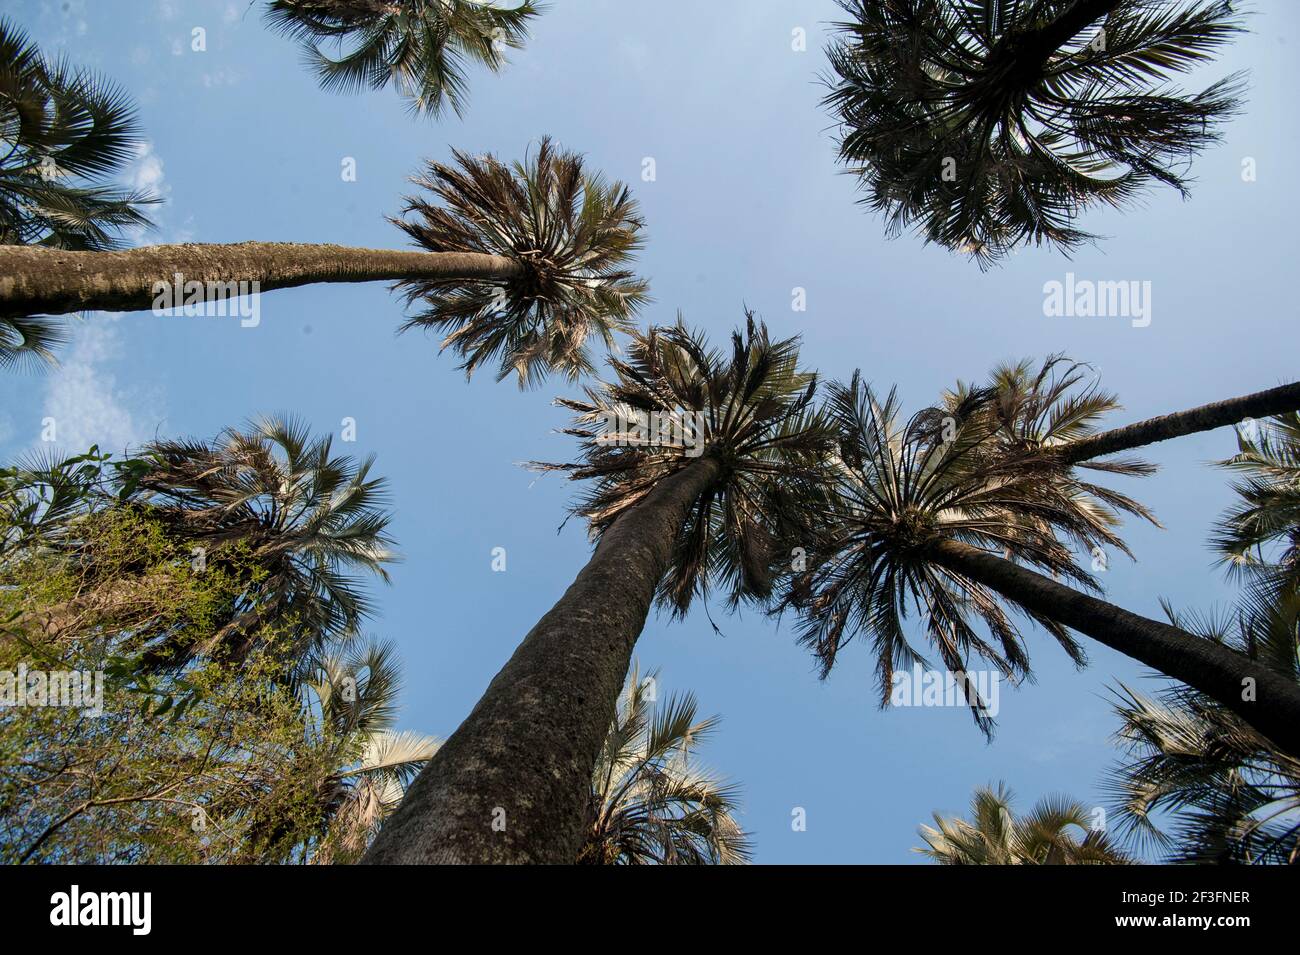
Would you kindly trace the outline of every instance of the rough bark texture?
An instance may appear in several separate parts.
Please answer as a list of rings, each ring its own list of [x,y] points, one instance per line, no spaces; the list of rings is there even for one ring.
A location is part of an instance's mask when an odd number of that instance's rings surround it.
[[[605,534],[594,555],[556,605],[529,632],[468,717],[421,772],[361,862],[372,864],[574,863],[584,841],[595,758],[611,723],[635,642],[643,629],[656,586],[670,559],[673,542],[694,501],[718,477],[720,464],[707,453],[658,485],[642,502],[619,518]]]
[[[1187,410],[1149,419],[1123,427],[1102,432],[1063,447],[1061,453],[1067,462],[1074,463],[1187,435],[1238,423],[1247,418],[1261,418],[1300,409],[1300,381],[1244,396],[1208,404]]]
[[[155,282],[175,283],[178,272],[182,282],[220,283],[257,282],[261,292],[318,283],[341,283],[438,278],[495,279],[513,276],[523,267],[507,257],[473,253],[441,253],[353,248],[328,244],[246,242],[234,244],[190,244],[154,246],[107,252],[68,251],[28,246],[0,246],[0,315],[58,314],[83,310],[132,311],[153,309],[156,297]]]
[[[1233,711],[1287,752],[1300,756],[1300,687],[1242,654],[1164,623],[1146,618],[1066,586],[1016,564],[960,542],[943,540],[930,544],[925,553],[938,564],[961,573],[1036,612],[1064,624],[1203,693]],[[1242,700],[1246,677],[1254,679],[1254,701]]]

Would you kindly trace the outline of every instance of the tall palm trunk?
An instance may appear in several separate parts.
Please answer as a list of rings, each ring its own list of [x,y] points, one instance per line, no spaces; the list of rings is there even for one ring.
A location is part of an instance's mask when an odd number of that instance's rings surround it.
[[[1164,623],[1146,618],[1061,584],[1010,561],[957,541],[941,540],[926,547],[925,555],[936,563],[972,579],[1035,612],[1070,627],[1209,696],[1237,714],[1287,752],[1300,756],[1300,686],[1242,654]],[[1253,692],[1247,692],[1248,680],[1253,680]]]
[[[132,311],[153,309],[159,295],[157,284],[202,283],[203,300],[219,300],[239,294],[230,283],[258,283],[258,292],[318,283],[351,283],[392,280],[453,278],[501,280],[519,275],[522,265],[507,257],[487,254],[364,249],[325,244],[243,242],[234,244],[161,245],[106,252],[69,251],[30,246],[0,246],[0,315],[56,314],[84,310]],[[179,308],[183,299],[170,303]]]
[[[1238,423],[1247,418],[1262,418],[1300,409],[1300,381],[1240,397],[1207,404],[1183,411],[1160,416],[1096,434],[1062,447],[1061,454],[1066,462],[1074,463],[1187,435]]]
[[[527,635],[464,722],[420,773],[362,861],[374,864],[503,863],[574,863],[584,842],[591,803],[591,778],[598,752],[611,723],[636,640],[642,631],[657,585],[669,563],[675,538],[698,497],[720,477],[721,465],[712,454],[706,454],[658,484],[645,499],[616,520],[566,593]]]

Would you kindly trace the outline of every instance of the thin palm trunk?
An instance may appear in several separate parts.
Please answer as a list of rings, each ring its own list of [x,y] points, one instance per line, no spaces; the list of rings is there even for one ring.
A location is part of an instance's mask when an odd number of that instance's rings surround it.
[[[1183,411],[1160,416],[1096,434],[1063,447],[1060,451],[1067,463],[1074,463],[1195,433],[1235,424],[1249,418],[1263,418],[1300,409],[1300,381],[1239,397],[1211,403]]]
[[[1243,654],[1170,625],[1141,616],[1058,583],[1013,562],[954,540],[940,540],[928,546],[925,555],[936,563],[970,578],[1035,612],[1098,640],[1103,644],[1201,692],[1236,713],[1286,751],[1300,756],[1300,686]]]
[[[612,721],[635,643],[643,629],[658,583],[667,568],[676,537],[696,500],[718,478],[722,466],[708,453],[664,480],[606,531],[593,556],[563,596],[524,639],[467,718],[422,771],[361,861],[373,864],[512,863],[573,864],[585,840],[591,801],[591,777],[600,747]]]
[[[313,284],[455,278],[490,280],[517,276],[523,266],[508,257],[487,254],[364,249],[325,244],[243,242],[234,244],[163,245],[108,252],[69,251],[30,246],[0,246],[0,315],[61,314],[83,310],[132,311],[153,309],[159,297],[159,282],[170,288],[180,283],[201,283],[203,300],[220,300],[244,293],[255,282],[257,292]],[[179,308],[189,293],[177,288],[170,303]],[[238,290],[238,283],[250,284]]]

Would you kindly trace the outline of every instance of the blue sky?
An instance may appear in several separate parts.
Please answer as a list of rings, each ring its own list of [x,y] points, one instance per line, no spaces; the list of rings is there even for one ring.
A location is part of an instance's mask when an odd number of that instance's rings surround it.
[[[910,238],[885,241],[880,222],[854,204],[854,183],[836,171],[829,118],[819,107],[822,38],[838,10],[832,3],[556,0],[502,75],[473,74],[466,119],[412,120],[391,90],[345,97],[319,91],[291,43],[269,32],[246,0],[21,0],[4,8],[46,48],[109,74],[135,95],[149,143],[127,177],[166,196],[152,242],[282,240],[400,248],[404,237],[389,223],[423,157],[445,161],[453,147],[515,159],[545,133],[584,155],[592,167],[631,184],[647,220],[647,247],[639,261],[655,299],[642,318],[670,322],[676,311],[720,338],[754,307],[777,333],[803,335],[805,364],[832,378],[862,372],[916,409],[958,379],[982,378],[998,361],[1061,351],[1092,364],[1125,406],[1115,425],[1295,379],[1294,160],[1300,141],[1292,92],[1300,86],[1296,6],[1281,0],[1258,0],[1251,29],[1205,77],[1250,68],[1250,102],[1219,145],[1197,161],[1192,199],[1152,191],[1138,209],[1089,216],[1084,226],[1111,237],[1073,257],[1025,250],[991,273]],[[209,435],[261,412],[289,411],[336,435],[345,416],[357,420],[356,455],[374,452],[393,489],[401,554],[372,630],[399,641],[407,671],[402,727],[449,735],[528,629],[565,589],[590,552],[578,520],[556,533],[576,487],[525,471],[519,461],[566,459],[572,447],[552,384],[525,394],[485,377],[470,384],[421,332],[395,336],[403,308],[382,284],[309,288],[266,293],[256,329],[228,319],[91,315],[80,326],[59,372],[0,377],[0,458],[37,445],[44,416],[56,417],[62,446],[121,448],[158,436]],[[1029,632],[1037,684],[1002,692],[998,735],[987,744],[961,708],[878,710],[868,650],[852,646],[825,683],[785,626],[713,607],[721,638],[698,609],[684,623],[651,616],[637,651],[643,668],[659,666],[665,690],[694,690],[704,711],[725,716],[705,760],[745,785],[743,824],[755,832],[758,862],[915,862],[916,828],[934,810],[963,811],[973,786],[1005,779],[1026,807],[1051,791],[1097,804],[1115,722],[1103,695],[1113,678],[1144,683],[1139,666],[1087,640],[1092,666],[1080,673],[1042,632]],[[1159,615],[1159,597],[1202,609],[1232,596],[1204,541],[1230,496],[1223,473],[1208,465],[1236,448],[1229,429],[1153,448],[1161,473],[1123,488],[1154,507],[1165,529],[1131,524],[1127,536],[1138,562],[1114,557],[1104,578],[1109,598],[1136,612]],[[1151,281],[1152,323],[1139,329],[1123,318],[1045,317],[1042,286],[1069,272],[1082,279]],[[491,571],[492,548],[507,548],[507,572]],[[806,289],[807,311],[791,309],[793,288]],[[190,49],[194,27],[206,30],[206,51]],[[794,808],[806,810],[807,831],[792,831]],[[807,51],[792,50],[794,29],[807,31]],[[655,159],[656,180],[641,181],[644,158]],[[1242,181],[1243,159],[1254,159],[1256,181]],[[346,158],[355,159],[356,182],[340,176]]]

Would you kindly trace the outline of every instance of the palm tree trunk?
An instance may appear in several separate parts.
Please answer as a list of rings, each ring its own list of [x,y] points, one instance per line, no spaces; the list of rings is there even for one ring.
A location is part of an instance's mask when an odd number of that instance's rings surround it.
[[[1300,381],[1236,398],[1215,402],[1190,409],[1153,418],[1096,434],[1063,447],[1061,451],[1066,463],[1077,463],[1094,458],[1236,423],[1248,418],[1262,418],[1300,409]]]
[[[713,455],[706,454],[658,484],[644,500],[616,520],[566,593],[527,635],[471,713],[419,774],[361,862],[373,864],[513,863],[573,864],[583,844],[596,756],[611,723],[636,640],[643,629],[656,587],[670,560],[675,538],[698,497],[718,478],[721,465]]]
[[[523,266],[508,257],[487,254],[363,249],[326,244],[246,242],[242,243],[164,245],[105,252],[66,251],[32,246],[0,246],[0,315],[56,314],[86,310],[126,311],[149,310],[157,304],[161,285],[170,288],[179,283],[201,283],[205,301],[234,297],[238,283],[256,283],[255,292],[313,284],[452,278],[491,280],[517,276]]]
[[[1032,33],[1035,49],[1041,50],[1045,60],[1093,23],[1105,17],[1115,10],[1125,0],[1079,0],[1055,19]]]
[[[960,542],[944,539],[929,545],[924,552],[932,561],[982,584],[1033,611],[1072,628],[1203,693],[1233,711],[1287,752],[1300,756],[1300,686],[1245,655],[1165,623],[1146,618],[1056,582],[1015,563]],[[1253,693],[1246,693],[1247,680],[1253,680]]]
[[[988,104],[991,108],[1001,102],[1003,89],[1022,87],[1041,80],[1054,55],[1088,26],[1110,14],[1124,0],[1077,0],[1074,4],[1055,18],[1036,27],[1013,29],[1003,33],[985,59],[985,80],[975,86],[977,101],[987,93],[986,87],[1000,91],[992,96]]]

